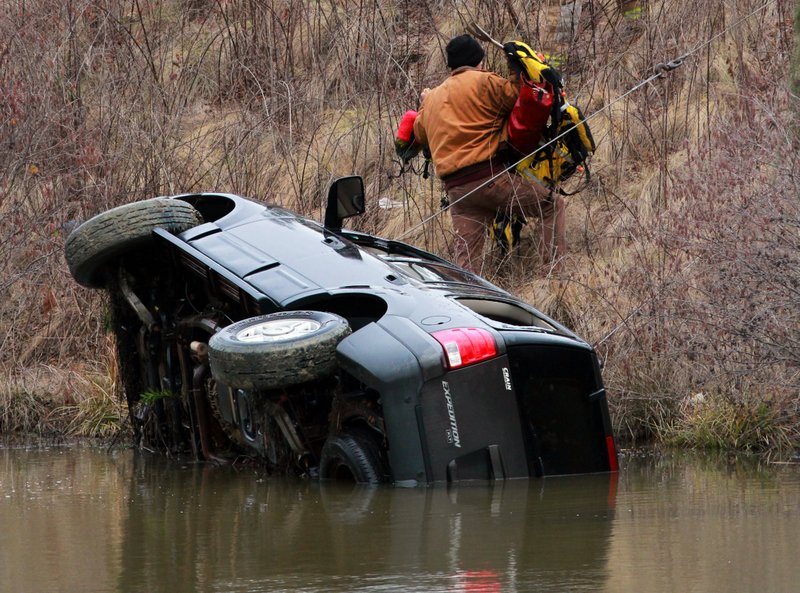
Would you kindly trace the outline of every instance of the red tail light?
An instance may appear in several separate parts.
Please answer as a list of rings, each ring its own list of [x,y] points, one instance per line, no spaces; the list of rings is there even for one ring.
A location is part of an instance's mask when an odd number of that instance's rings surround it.
[[[609,464],[609,468],[611,472],[618,472],[618,463],[614,440],[612,436],[606,436],[606,443],[608,454]]]
[[[497,348],[492,334],[487,330],[476,328],[457,328],[435,332],[431,334],[443,347],[448,368],[454,369],[488,359],[497,355]]]

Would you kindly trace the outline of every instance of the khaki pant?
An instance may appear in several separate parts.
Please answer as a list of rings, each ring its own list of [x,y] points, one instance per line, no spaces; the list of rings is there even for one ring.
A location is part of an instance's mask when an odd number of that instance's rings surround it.
[[[506,172],[486,185],[477,189],[485,180],[473,181],[452,188],[447,192],[454,229],[457,235],[455,249],[455,261],[461,266],[473,272],[479,272],[484,242],[490,225],[498,212],[521,215],[529,219],[536,218],[539,226],[538,248],[542,264],[551,265],[557,263],[565,251],[564,203],[563,198],[514,174]]]

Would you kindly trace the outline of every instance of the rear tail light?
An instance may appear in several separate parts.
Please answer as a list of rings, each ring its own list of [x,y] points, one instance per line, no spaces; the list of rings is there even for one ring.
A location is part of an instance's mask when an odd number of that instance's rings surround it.
[[[607,436],[606,441],[609,463],[609,470],[612,472],[618,472],[618,463],[615,445],[614,441],[613,436]]]
[[[443,346],[447,366],[452,369],[464,366],[492,358],[497,355],[497,348],[492,334],[487,330],[476,328],[457,328],[435,332],[431,335]]]

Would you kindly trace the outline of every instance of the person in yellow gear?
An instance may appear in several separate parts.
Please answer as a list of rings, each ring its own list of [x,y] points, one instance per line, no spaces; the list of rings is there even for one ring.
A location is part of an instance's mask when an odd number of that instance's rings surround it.
[[[507,135],[507,119],[519,94],[519,83],[483,69],[484,50],[472,36],[465,34],[454,38],[446,45],[447,65],[451,72],[447,79],[435,88],[422,91],[420,108],[413,126],[416,142],[429,149],[437,175],[442,181],[450,203],[450,211],[457,238],[455,248],[455,262],[472,272],[480,272],[482,251],[488,227],[499,212],[540,219],[539,252],[544,264],[555,264],[564,254],[565,244],[563,199],[542,186],[526,180],[511,171],[507,172],[502,151]]]

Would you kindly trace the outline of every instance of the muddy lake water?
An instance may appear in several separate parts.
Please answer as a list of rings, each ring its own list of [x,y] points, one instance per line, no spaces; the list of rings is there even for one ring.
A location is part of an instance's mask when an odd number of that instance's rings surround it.
[[[480,593],[546,591],[791,593],[800,591],[800,464],[770,464],[749,458],[682,454],[623,454],[619,474],[405,489],[265,478],[250,468],[216,468],[120,450],[69,447],[65,448],[0,448],[0,591],[10,593],[89,592],[449,592]]]

